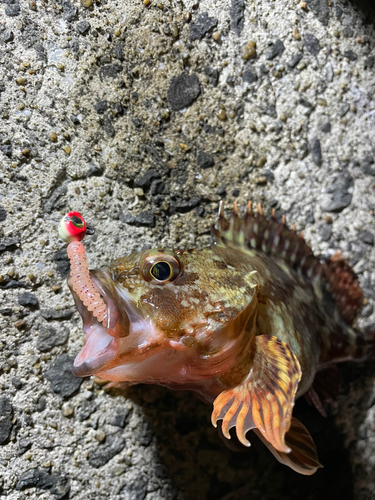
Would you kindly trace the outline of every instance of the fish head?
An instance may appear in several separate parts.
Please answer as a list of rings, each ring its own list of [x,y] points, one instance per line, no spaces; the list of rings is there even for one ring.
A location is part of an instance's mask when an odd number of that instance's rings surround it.
[[[249,335],[244,335],[244,329],[253,329],[256,315],[256,283],[254,279],[254,272],[244,267],[240,258],[236,259],[236,250],[214,246],[203,250],[177,251],[162,249],[151,249],[116,260],[107,268],[90,272],[90,280],[106,305],[108,314],[105,324],[100,323],[83,303],[82,297],[74,291],[70,279],[69,283],[78,309],[83,319],[83,329],[86,335],[85,345],[75,360],[73,372],[78,376],[97,375],[107,380],[128,382],[132,384],[143,382],[166,384],[179,384],[212,377],[224,372],[234,365],[243,352],[245,343],[249,342]]]

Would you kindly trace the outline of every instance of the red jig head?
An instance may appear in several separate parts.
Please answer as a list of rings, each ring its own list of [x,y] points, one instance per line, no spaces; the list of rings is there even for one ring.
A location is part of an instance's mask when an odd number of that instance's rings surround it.
[[[64,242],[69,243],[76,241],[80,241],[84,238],[86,234],[92,235],[95,231],[87,225],[80,213],[76,212],[68,212],[61,221],[59,225],[59,236]]]
[[[106,305],[92,281],[83,244],[79,242],[84,238],[86,234],[90,235],[94,234],[94,229],[87,226],[85,221],[79,212],[69,212],[62,219],[59,226],[59,236],[64,242],[69,243],[67,249],[67,253],[70,260],[70,282],[72,288],[82,302],[98,321],[106,327],[109,319]]]

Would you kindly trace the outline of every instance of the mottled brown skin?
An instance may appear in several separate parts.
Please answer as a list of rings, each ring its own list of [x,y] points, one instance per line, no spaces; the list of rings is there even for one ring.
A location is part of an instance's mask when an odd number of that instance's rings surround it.
[[[311,384],[318,367],[334,360],[346,359],[351,353],[351,347],[355,348],[357,335],[343,320],[332,298],[318,276],[313,282],[286,266],[282,259],[271,258],[256,250],[239,249],[230,245],[224,246],[217,245],[198,251],[178,252],[183,272],[173,283],[173,289],[151,283],[147,286],[139,277],[139,263],[143,260],[137,254],[114,262],[109,269],[116,285],[120,285],[135,297],[145,308],[149,306],[155,325],[162,328],[167,337],[188,336],[190,330],[195,332],[200,323],[204,324],[208,315],[215,321],[225,324],[234,319],[242,308],[252,299],[256,284],[258,303],[255,335],[275,335],[290,346],[300,362],[303,375],[298,393],[303,394]],[[188,298],[198,300],[189,307],[180,307]],[[228,379],[227,383],[230,387],[234,383]],[[190,343],[194,343],[193,335]]]
[[[246,312],[246,318],[252,314],[255,322],[256,312],[253,307],[248,307],[254,300],[256,281],[251,274],[254,270],[244,262],[242,266],[236,267],[237,263],[229,259],[224,250],[216,247],[197,250],[171,252],[178,256],[182,270],[172,284],[160,285],[146,281],[140,277],[140,269],[145,258],[154,251],[146,251],[114,262],[108,269],[112,277],[115,289],[121,287],[132,296],[143,316],[150,316],[155,327],[161,330],[166,338],[178,341],[190,348],[194,348],[200,358],[205,358],[206,368],[201,368],[205,372],[205,378],[210,378],[211,360],[223,351],[225,347],[232,343],[237,342],[235,359],[230,362],[231,367],[229,376],[228,369],[222,370],[217,360],[212,374],[228,387],[239,381],[249,369],[250,363],[246,351],[242,347],[250,343],[247,335],[241,340],[242,327],[235,328],[235,324],[241,319],[242,312]],[[165,381],[166,385],[176,387],[175,382]],[[215,397],[216,392],[205,398],[211,401]],[[165,251],[159,251],[160,255],[165,255]]]
[[[199,251],[146,250],[115,261],[107,269],[91,272],[93,282],[106,301],[113,325],[106,329],[86,311],[77,295],[73,294],[84,321],[84,330],[87,334],[86,345],[75,361],[74,372],[80,376],[96,374],[115,383],[153,383],[191,390],[208,402],[214,402],[213,425],[219,420],[223,421],[223,434],[229,438],[229,429],[235,425],[239,441],[248,446],[246,432],[252,428],[258,433],[277,459],[304,474],[312,474],[319,466],[314,445],[306,429],[292,417],[294,399],[309,390],[318,370],[336,361],[363,356],[366,351],[366,338],[351,325],[360,307],[362,296],[356,278],[348,266],[340,260],[326,264],[317,260],[302,238],[272,217],[268,220],[259,212],[254,218],[249,209],[244,219],[239,218],[235,207],[230,223],[220,214],[218,225],[212,229],[216,244]],[[155,263],[162,262],[171,273],[169,279],[157,280],[151,272]]]

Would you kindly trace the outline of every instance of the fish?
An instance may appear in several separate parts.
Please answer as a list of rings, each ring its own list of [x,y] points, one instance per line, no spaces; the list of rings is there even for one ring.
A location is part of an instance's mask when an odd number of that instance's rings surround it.
[[[317,258],[301,234],[297,234],[295,227],[289,228],[284,217],[278,222],[274,209],[270,217],[265,216],[260,206],[253,212],[250,202],[242,218],[235,202],[230,218],[226,218],[221,203],[217,222],[211,225],[212,245],[202,249],[177,250],[157,248],[132,253],[96,270],[89,270],[81,235],[87,230],[80,213],[73,212],[63,219],[61,235],[67,242],[71,268],[68,284],[83,322],[85,344],[74,361],[73,372],[78,377],[96,376],[122,388],[137,384],[158,384],[172,389],[189,390],[212,406],[212,423],[226,441],[250,447],[249,430],[257,434],[277,460],[301,474],[312,475],[321,467],[314,442],[305,426],[293,416],[294,401],[303,394],[324,416],[327,404],[335,400],[338,388],[336,362],[374,358],[375,332],[358,329],[357,320],[363,304],[363,295],[358,278],[340,252],[327,260]]]

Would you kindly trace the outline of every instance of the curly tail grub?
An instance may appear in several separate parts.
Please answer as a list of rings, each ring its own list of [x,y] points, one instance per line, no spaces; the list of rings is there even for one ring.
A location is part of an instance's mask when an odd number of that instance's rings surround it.
[[[71,278],[72,288],[89,311],[91,311],[96,319],[105,326],[107,325],[107,307],[100,295],[94,286],[90,277],[85,251],[83,244],[78,241],[73,241],[67,246],[67,251],[71,266]]]

